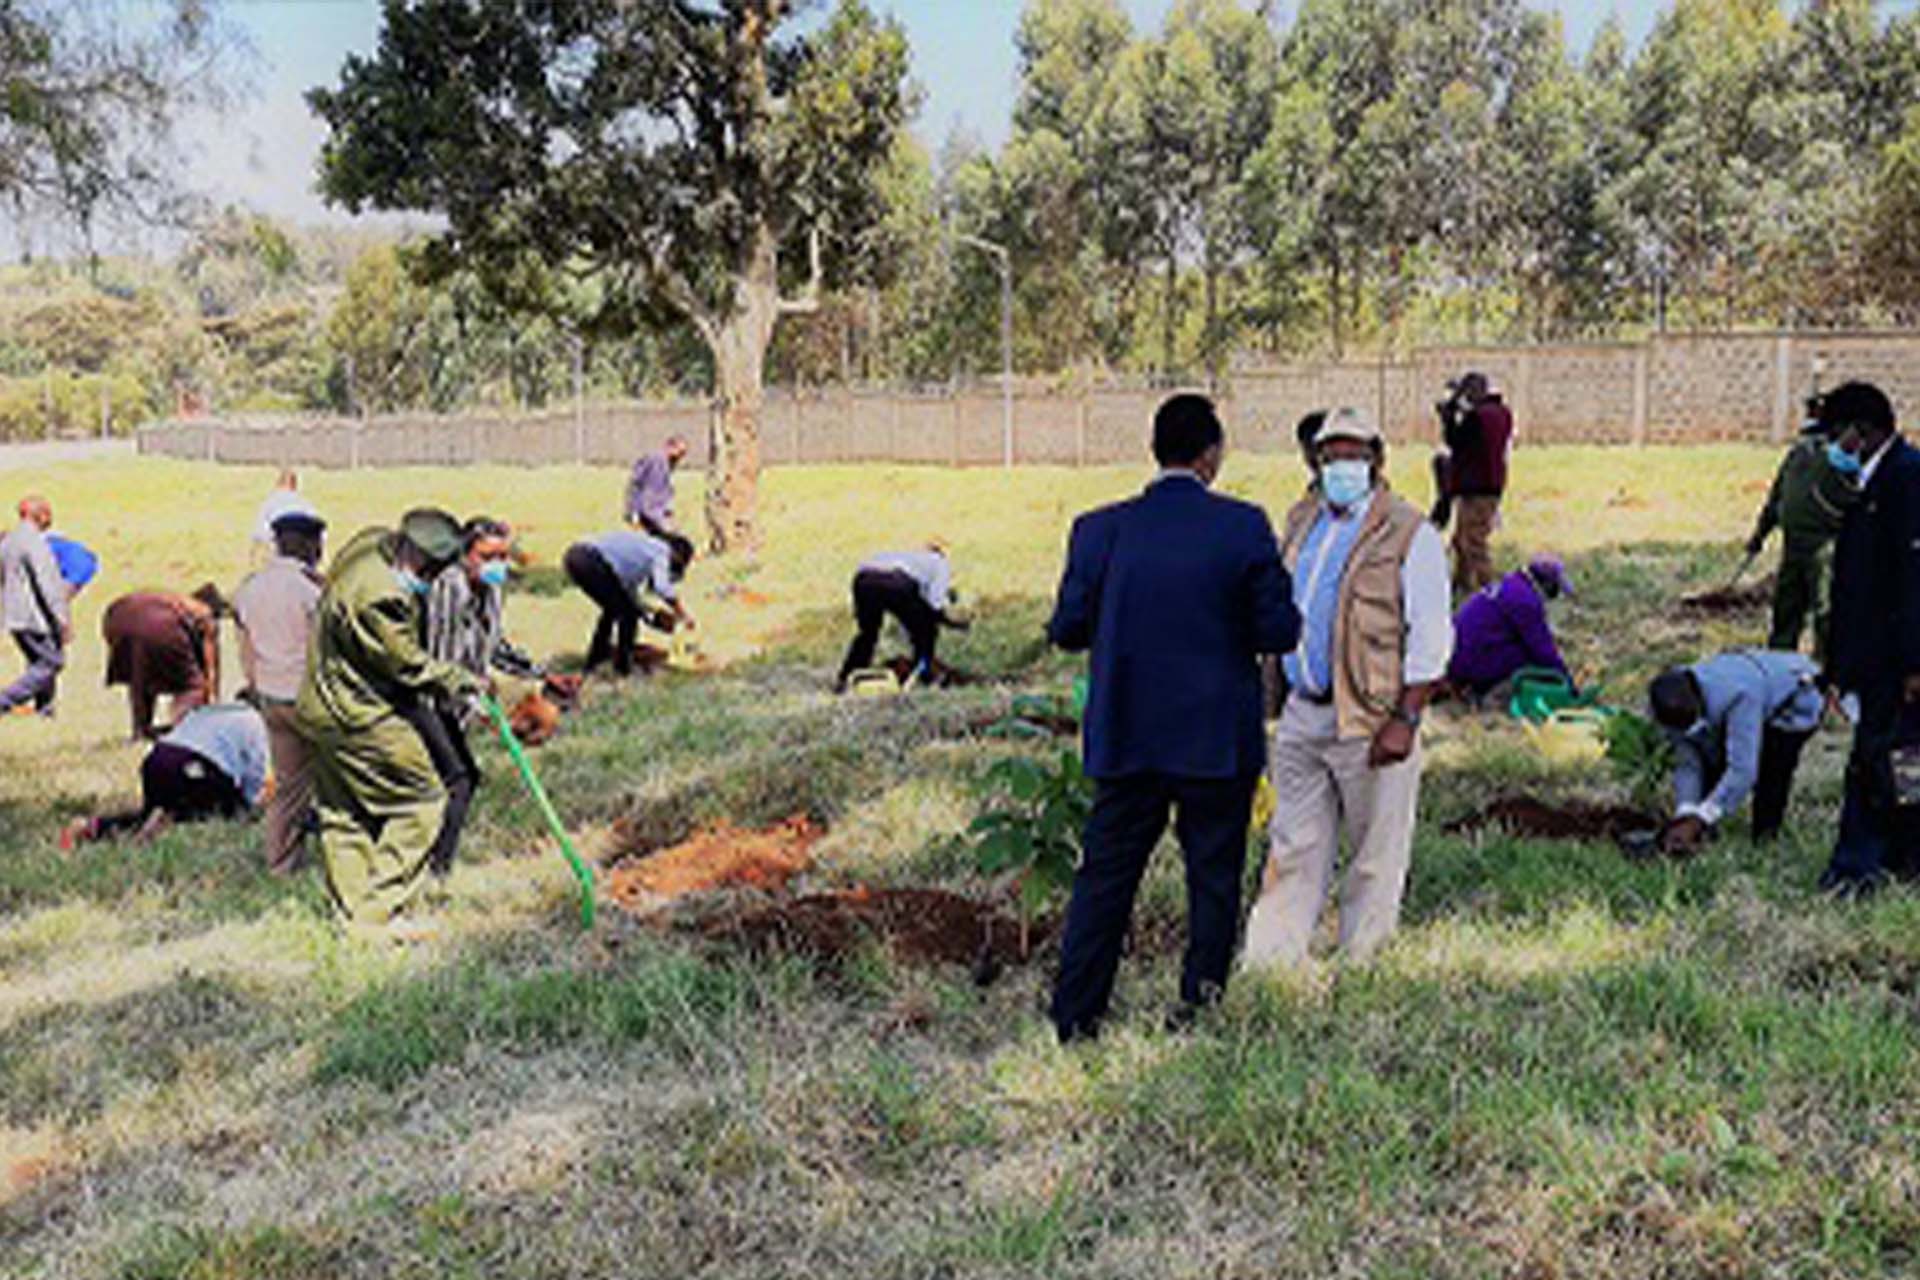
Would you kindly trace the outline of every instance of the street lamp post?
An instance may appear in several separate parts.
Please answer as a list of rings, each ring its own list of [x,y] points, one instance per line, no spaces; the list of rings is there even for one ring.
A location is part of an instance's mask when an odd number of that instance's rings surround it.
[[[994,256],[998,262],[1001,284],[1001,328],[1003,395],[1003,466],[1011,468],[1014,462],[1013,358],[1012,351],[1013,329],[1013,290],[1010,252],[1005,246],[966,233],[954,233],[954,239]]]

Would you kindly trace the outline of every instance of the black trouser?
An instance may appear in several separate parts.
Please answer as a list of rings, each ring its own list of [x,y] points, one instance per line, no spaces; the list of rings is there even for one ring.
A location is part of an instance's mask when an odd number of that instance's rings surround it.
[[[837,678],[843,683],[853,671],[871,666],[885,617],[890,614],[898,619],[909,635],[916,671],[929,667],[935,656],[941,615],[925,599],[917,582],[905,572],[886,570],[862,570],[853,579],[852,596],[857,628]]]
[[[163,742],[154,746],[142,763],[142,808],[137,811],[97,818],[94,832],[102,837],[140,828],[155,811],[165,811],[174,821],[189,822],[212,817],[235,817],[247,812],[247,802],[235,783],[220,769],[197,753],[180,746]]]
[[[429,852],[428,863],[430,871],[437,875],[446,875],[452,868],[461,836],[480,780],[480,773],[457,717],[439,705],[417,705],[400,708],[400,713],[419,733],[448,795],[441,827]]]
[[[563,566],[571,581],[600,607],[600,612],[586,657],[585,670],[589,673],[610,656],[617,675],[625,676],[631,673],[639,623],[642,616],[638,603],[601,552],[583,543],[572,546],[565,554]]]
[[[1874,687],[1857,691],[1861,711],[1845,773],[1845,787],[1837,839],[1829,864],[1820,881],[1821,887],[1870,891],[1890,877],[1912,878],[1920,873],[1920,814],[1896,803],[1889,755],[1901,738],[1912,741],[1912,733],[1902,734],[1903,724],[1910,729],[1913,712],[1905,704],[1898,679],[1875,682]]]
[[[1755,786],[1752,795],[1752,834],[1755,840],[1767,840],[1777,834],[1783,822],[1791,794],[1792,784],[1803,749],[1813,735],[1813,730],[1789,732],[1770,727],[1764,730]],[[1718,785],[1723,769],[1704,781],[1708,794]]]
[[[1120,955],[1140,880],[1172,810],[1177,836],[1185,858],[1188,907],[1188,937],[1181,982],[1181,1000],[1198,1006],[1218,999],[1226,984],[1240,922],[1240,905],[1255,777],[1193,780],[1159,773],[1097,781],[1093,809],[1085,830],[1083,858],[1074,881],[1062,943],[1061,964],[1050,1011],[1062,1041],[1096,1033],[1107,1011]]]

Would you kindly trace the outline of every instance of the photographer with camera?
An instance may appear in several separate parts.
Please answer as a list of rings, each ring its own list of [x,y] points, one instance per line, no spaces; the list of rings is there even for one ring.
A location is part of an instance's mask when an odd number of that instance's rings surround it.
[[[1452,546],[1454,588],[1468,594],[1496,581],[1489,548],[1490,537],[1498,522],[1499,507],[1505,488],[1513,428],[1511,411],[1483,373],[1470,372],[1448,386],[1449,396],[1436,405],[1447,453],[1436,458],[1435,473],[1440,496],[1431,518],[1443,528],[1450,515],[1455,518]]]

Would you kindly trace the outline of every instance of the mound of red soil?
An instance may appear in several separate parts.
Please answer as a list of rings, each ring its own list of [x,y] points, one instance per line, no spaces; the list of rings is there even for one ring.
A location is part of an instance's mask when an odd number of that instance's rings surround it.
[[[1614,839],[1625,833],[1657,829],[1659,819],[1625,806],[1605,806],[1576,803],[1556,807],[1529,796],[1501,797],[1481,810],[1447,824],[1444,829],[1449,835],[1474,832],[1496,826],[1515,836],[1550,839]]]
[[[812,849],[823,833],[805,817],[795,817],[764,831],[753,832],[722,822],[702,830],[680,844],[616,866],[607,878],[607,894],[618,904],[634,912],[649,912],[690,894],[730,888],[780,889],[793,877],[812,865]]]
[[[922,965],[948,963],[972,966],[977,979],[989,982],[1002,966],[1028,961],[1054,927],[1050,919],[1032,922],[1023,953],[1019,921],[985,903],[943,890],[904,888],[900,889],[862,889],[805,896],[700,923],[700,931],[709,938],[760,950],[785,949],[828,960],[839,958],[873,940],[882,943],[900,962]]]
[[[561,709],[547,698],[538,693],[529,693],[511,708],[509,721],[515,736],[524,746],[540,746],[550,740],[558,731],[561,715]]]
[[[1758,611],[1770,607],[1774,591],[1775,577],[1771,575],[1746,586],[1725,587],[1684,596],[1680,599],[1682,607],[1691,611],[1710,614],[1722,614]]]

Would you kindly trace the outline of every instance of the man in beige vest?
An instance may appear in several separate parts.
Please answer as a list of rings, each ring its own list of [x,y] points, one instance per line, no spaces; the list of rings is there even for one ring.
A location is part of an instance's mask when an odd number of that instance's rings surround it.
[[[1283,662],[1288,691],[1271,755],[1277,812],[1271,826],[1271,854],[1247,929],[1245,962],[1248,967],[1301,964],[1329,892],[1343,827],[1353,849],[1340,902],[1340,947],[1351,959],[1368,959],[1397,927],[1414,828],[1421,763],[1416,732],[1433,683],[1443,677],[1452,647],[1448,566],[1442,538],[1421,512],[1392,492],[1384,478],[1385,442],[1376,425],[1357,409],[1331,412],[1315,440],[1321,464],[1320,486],[1289,513],[1282,549],[1302,621],[1300,644]]]

